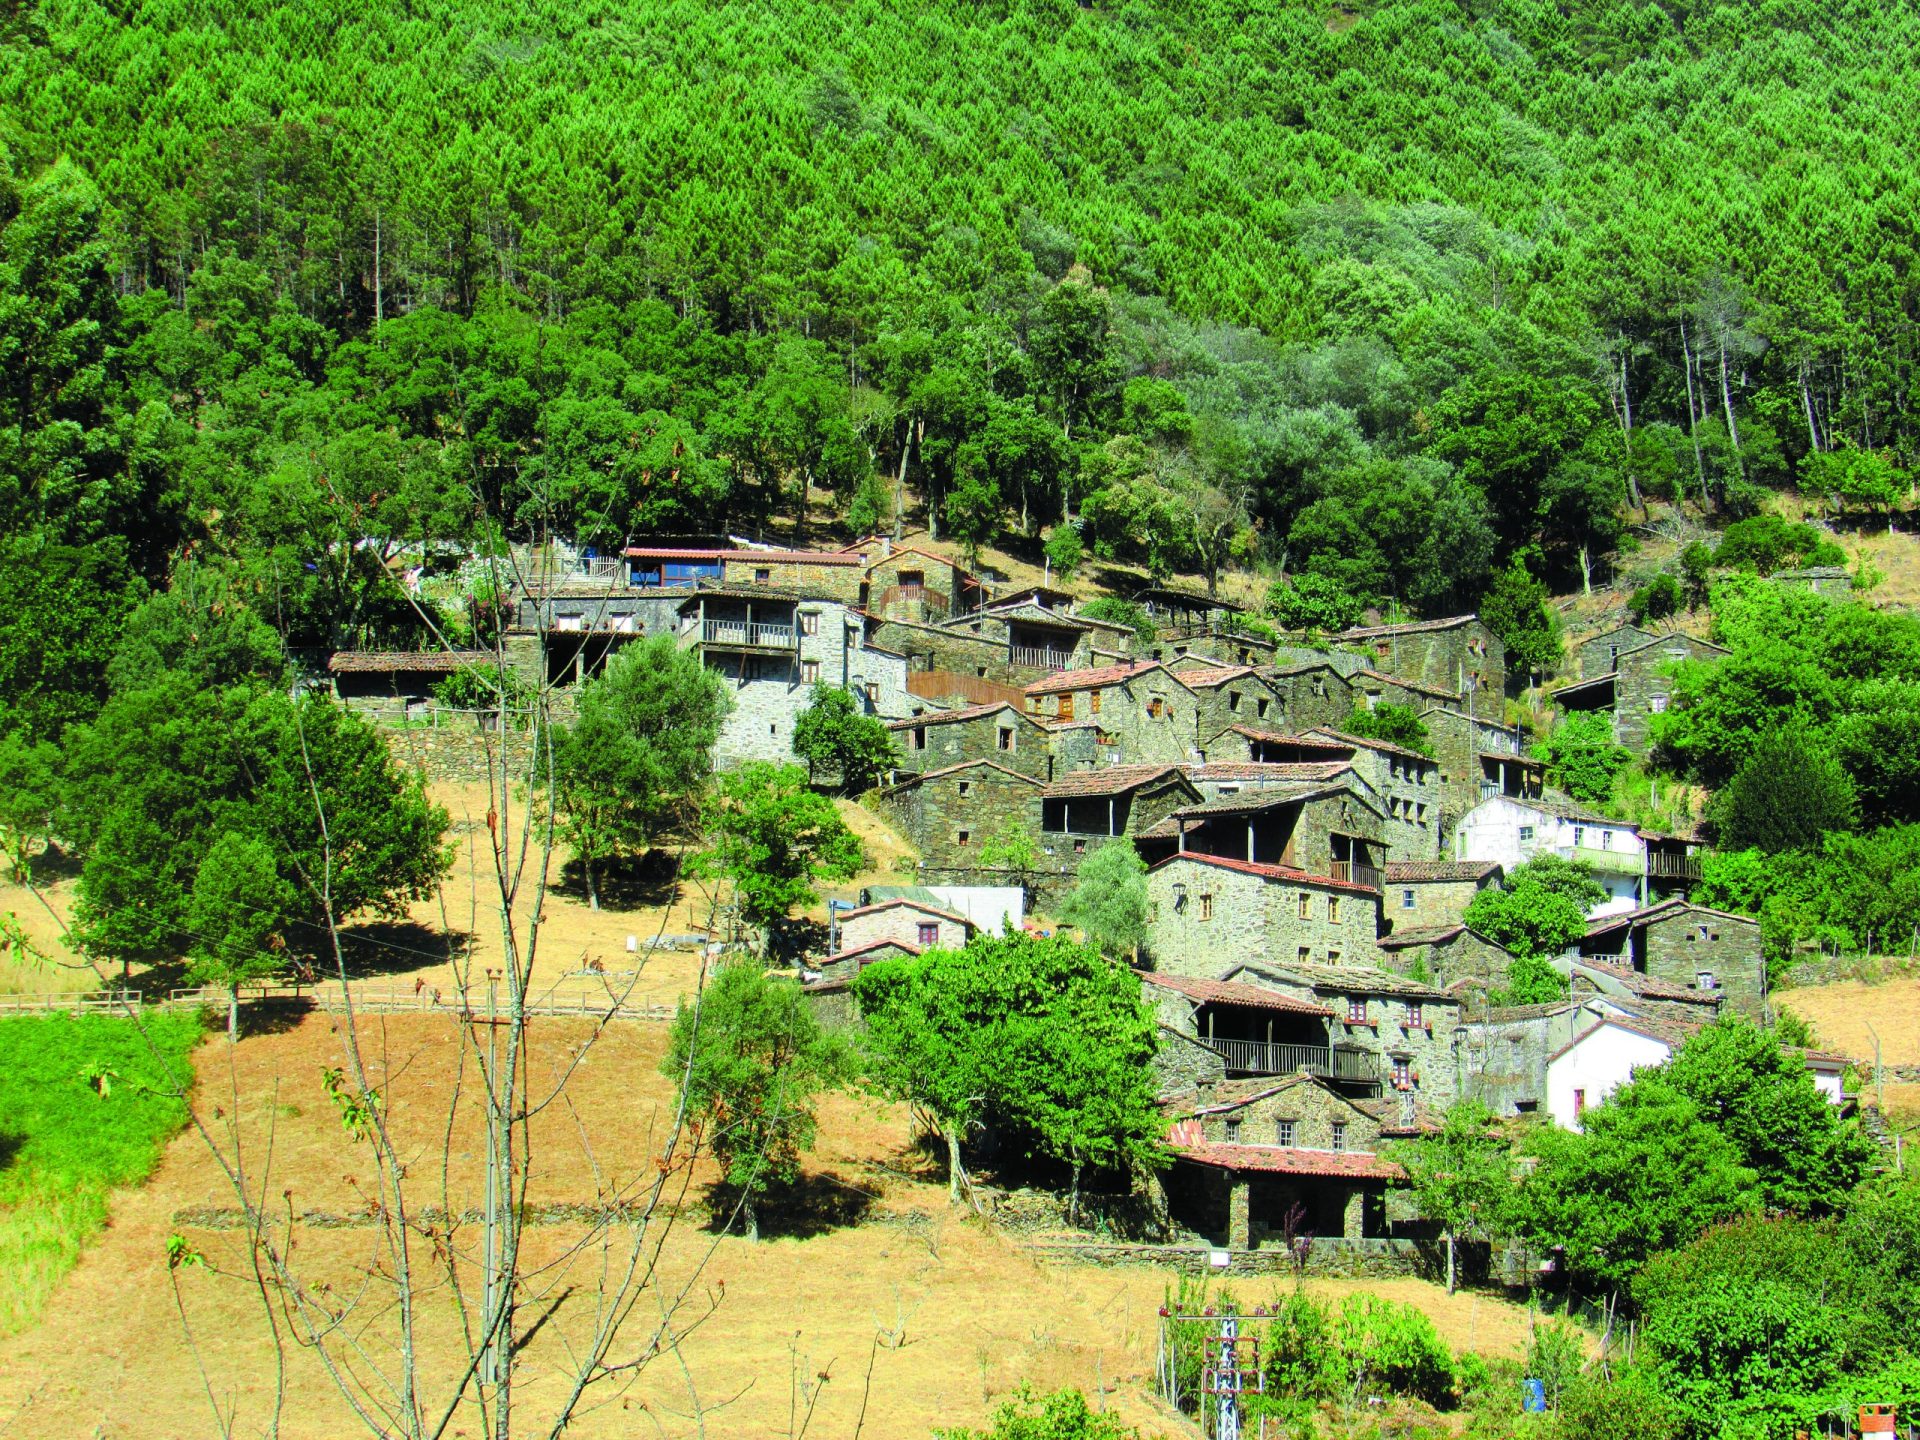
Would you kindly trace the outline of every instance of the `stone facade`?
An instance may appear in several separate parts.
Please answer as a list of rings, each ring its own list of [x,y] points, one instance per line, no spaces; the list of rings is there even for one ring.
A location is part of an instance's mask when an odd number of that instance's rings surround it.
[[[1211,632],[1185,636],[1163,637],[1145,649],[1145,657],[1176,665],[1189,660],[1204,660],[1229,665],[1250,665],[1261,667],[1272,664],[1279,647],[1276,641],[1226,627]]]
[[[1318,727],[1307,734],[1309,739],[1323,739],[1347,747],[1346,757],[1384,806],[1386,825],[1384,837],[1393,861],[1422,861],[1438,858],[1443,852],[1442,793],[1438,761],[1406,748]]]
[[[1757,920],[1700,906],[1676,897],[1632,914],[1608,917],[1590,926],[1581,954],[1615,962],[1678,989],[1717,995],[1724,1007],[1759,1023],[1768,1018],[1767,969]]]
[[[913,547],[884,547],[887,553],[875,553],[862,570],[860,607],[871,615],[925,624],[937,624],[949,617],[978,608],[985,600],[984,590],[977,578],[956,562]]]
[[[1091,661],[1093,629],[1065,617],[1027,608],[1005,614],[987,611],[960,616],[936,625],[889,619],[868,621],[869,642],[906,656],[916,670],[946,670],[1000,684],[1023,685],[1062,670],[1086,668]],[[1043,663],[1027,663],[1030,657],[1043,654],[1052,658]]]
[[[934,948],[962,948],[975,929],[964,915],[904,899],[893,899],[839,913],[838,924],[842,951],[856,951],[882,941],[919,951]]]
[[[828,596],[850,606],[858,604],[863,567],[858,556],[845,553],[737,550],[722,554],[723,583],[730,587],[768,587],[778,589],[802,589]]]
[[[1219,978],[1231,964],[1250,961],[1336,963],[1374,960],[1379,910],[1378,892],[1296,870],[1188,853],[1174,856],[1152,867],[1147,878],[1150,917],[1145,951],[1158,971],[1202,978]]]
[[[977,759],[923,774],[879,791],[878,803],[894,824],[914,845],[930,868],[972,871],[980,867],[980,848],[1010,821],[1021,826],[1037,839],[1041,831],[1043,783],[1032,777],[988,759]]]
[[[1464,709],[1464,701],[1460,693],[1368,668],[1353,671],[1349,678],[1355,693],[1356,702],[1370,711],[1384,704],[1391,704],[1418,711],[1427,708]],[[1481,703],[1490,705],[1498,702],[1481,696]]]
[[[1337,726],[1345,723],[1356,707],[1356,692],[1349,678],[1325,657],[1309,661],[1291,663],[1260,670],[1260,675],[1281,702],[1267,723],[1259,723],[1257,728],[1298,734],[1318,726]]]
[[[1497,862],[1440,860],[1404,861],[1394,859],[1386,866],[1383,919],[1390,933],[1413,928],[1455,925],[1461,922],[1467,906],[1481,890],[1499,885],[1504,872]]]
[[[1495,705],[1505,691],[1507,679],[1504,643],[1474,614],[1445,619],[1351,629],[1336,637],[1340,642],[1371,651],[1370,669],[1457,695],[1469,692],[1487,696]]]
[[[1026,686],[1028,712],[1051,723],[1096,722],[1104,739],[1100,757],[1110,764],[1179,763],[1193,759],[1193,738],[1199,704],[1198,696],[1161,664],[1145,662],[1064,672]]]
[[[1399,929],[1379,940],[1383,966],[1402,975],[1421,976],[1434,986],[1451,989],[1461,997],[1463,1007],[1478,1008],[1485,1002],[1476,998],[1506,985],[1515,957],[1502,946],[1457,923]]]
[[[1269,727],[1277,720],[1283,700],[1251,665],[1243,666],[1186,666],[1174,672],[1174,677],[1193,694],[1192,751],[1205,754],[1220,734],[1235,726]]]
[[[1584,680],[1615,672],[1620,656],[1660,638],[1653,632],[1632,624],[1619,624],[1590,638],[1575,648],[1576,674]]]
[[[1672,700],[1674,666],[1685,661],[1713,663],[1731,653],[1722,647],[1692,636],[1675,633],[1620,655],[1614,683],[1614,730],[1619,742],[1639,754],[1646,749],[1651,716],[1665,711]]]
[[[1460,1026],[1458,1085],[1461,1097],[1482,1102],[1498,1116],[1544,1115],[1549,1057],[1601,1019],[1626,1013],[1624,1009],[1594,997],[1578,997],[1549,1004],[1492,1009],[1485,1017]]]
[[[1040,780],[1050,779],[1053,770],[1052,737],[1047,728],[1008,702],[949,711],[930,710],[888,723],[898,749],[898,770],[919,773],[982,757]]]
[[[1526,739],[1519,729],[1483,715],[1435,706],[1423,707],[1420,715],[1439,765],[1443,822],[1449,831],[1472,808],[1491,795],[1505,794],[1518,799],[1537,795],[1542,791],[1543,764],[1526,756]]]
[[[1176,767],[1148,765],[1106,767],[1057,777],[1043,792],[1041,835],[1043,853],[1053,863],[1076,870],[1082,859],[1113,837],[1135,837],[1200,799],[1197,791]]]

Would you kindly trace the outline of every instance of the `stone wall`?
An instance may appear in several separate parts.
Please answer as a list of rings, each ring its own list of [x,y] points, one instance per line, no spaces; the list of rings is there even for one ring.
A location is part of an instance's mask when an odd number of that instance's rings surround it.
[[[1480,890],[1493,883],[1491,876],[1485,881],[1388,881],[1386,888],[1383,917],[1394,931],[1460,923],[1467,907]],[[1412,905],[1405,903],[1409,894],[1412,898]],[[1395,860],[1408,858],[1395,853]]]
[[[1369,668],[1456,694],[1470,689],[1491,696],[1497,704],[1506,684],[1505,645],[1478,618],[1443,629],[1409,628],[1382,635],[1355,637],[1353,641],[1371,652]]]
[[[842,915],[839,928],[841,950],[856,949],[880,940],[889,940],[921,948],[960,948],[965,945],[970,928],[956,920],[906,902],[883,902],[878,905]],[[933,927],[932,938],[921,938],[921,927]]]
[[[530,732],[482,733],[469,716],[439,729],[381,726],[377,728],[398,765],[424,775],[430,782],[464,784],[486,783],[490,778],[498,783],[501,757],[504,753],[512,785],[524,785],[533,759],[533,740]]]
[[[880,801],[895,825],[915,845],[928,867],[977,867],[981,847],[1011,821],[1017,821],[1040,844],[1041,785],[990,764],[978,764],[885,792]]]
[[[850,605],[858,603],[863,567],[859,561],[850,557],[846,563],[801,562],[771,559],[752,551],[736,551],[722,557],[725,583],[730,586],[760,585],[780,589],[820,592]]]
[[[1171,974],[1217,979],[1231,964],[1266,961],[1295,963],[1304,951],[1309,961],[1319,962],[1336,953],[1346,962],[1373,963],[1379,906],[1373,897],[1357,889],[1278,880],[1193,859],[1176,858],[1151,870],[1147,879],[1151,920],[1146,948],[1156,968]],[[1185,905],[1177,905],[1174,884],[1186,886]]]
[[[923,773],[982,757],[1042,781],[1052,778],[1053,764],[1051,737],[1043,726],[1011,706],[962,720],[940,721],[935,714],[924,717],[933,723],[918,724],[894,722],[893,734],[899,750],[899,769]]]
[[[1297,1269],[1311,1275],[1384,1279],[1435,1273],[1429,1246],[1409,1240],[1353,1240],[1315,1237],[1302,1268],[1291,1251],[1278,1247],[1231,1250],[1229,1263],[1223,1267],[1212,1264],[1217,1248],[1209,1245],[1151,1244],[1122,1244],[1074,1241],[1032,1242],[1030,1247],[1043,1262],[1088,1264],[1106,1266],[1145,1264],[1172,1268],[1183,1273],[1239,1277],[1296,1273]]]
[[[1289,672],[1285,669],[1263,672],[1263,677],[1279,701],[1271,723],[1254,726],[1285,734],[1298,734],[1319,726],[1341,727],[1355,710],[1355,690],[1350,681],[1322,656],[1307,668]]]
[[[1703,910],[1685,910],[1673,916],[1656,919],[1643,926],[1643,973],[1676,985],[1694,988],[1701,972],[1710,972],[1718,983],[1723,1007],[1760,1023],[1766,1019],[1766,964],[1757,922]]]
[[[1614,671],[1621,655],[1658,638],[1655,633],[1629,624],[1614,626],[1580,644],[1575,650],[1576,672],[1581,679],[1590,679]]]
[[[1619,742],[1638,753],[1646,749],[1651,716],[1666,708],[1674,687],[1672,671],[1677,663],[1686,660],[1712,661],[1726,654],[1724,650],[1686,635],[1674,634],[1620,656],[1614,688],[1614,731]]]

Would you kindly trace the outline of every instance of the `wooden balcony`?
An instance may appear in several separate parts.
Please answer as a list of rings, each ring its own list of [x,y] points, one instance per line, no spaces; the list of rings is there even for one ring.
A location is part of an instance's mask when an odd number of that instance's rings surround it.
[[[1698,882],[1702,877],[1701,857],[1695,855],[1675,855],[1658,852],[1648,852],[1646,874],[1651,878]]]
[[[1199,1042],[1221,1055],[1228,1071],[1251,1075],[1289,1075],[1303,1069],[1320,1078],[1374,1085],[1381,1083],[1379,1069],[1371,1056],[1357,1051],[1336,1049],[1325,1046],[1246,1040],[1214,1038]]]
[[[1569,858],[1597,872],[1638,876],[1646,873],[1647,856],[1644,851],[1618,850],[1586,846],[1570,847]]]
[[[704,646],[727,649],[792,651],[797,648],[797,632],[794,625],[708,619],[689,627],[688,632]]]
[[[1009,647],[1009,664],[1044,669],[1052,671],[1064,671],[1070,668],[1073,659],[1071,652],[1061,652],[1045,648],[1014,645]]]
[[[1335,860],[1331,865],[1331,878],[1377,890],[1383,889],[1384,873],[1381,868],[1361,862]]]

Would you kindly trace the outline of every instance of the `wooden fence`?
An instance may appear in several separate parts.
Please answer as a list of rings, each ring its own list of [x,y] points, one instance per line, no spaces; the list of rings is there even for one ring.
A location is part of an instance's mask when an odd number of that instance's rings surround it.
[[[918,698],[942,701],[960,698],[970,704],[990,704],[1005,701],[1024,708],[1024,691],[1019,687],[997,683],[983,678],[943,669],[932,669],[921,671],[910,671],[907,677],[907,691]]]

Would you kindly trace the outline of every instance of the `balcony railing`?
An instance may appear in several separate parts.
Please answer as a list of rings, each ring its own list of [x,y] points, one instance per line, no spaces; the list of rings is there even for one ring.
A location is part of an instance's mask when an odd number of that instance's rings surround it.
[[[1331,878],[1378,890],[1383,888],[1384,874],[1381,868],[1363,862],[1345,861],[1334,861],[1331,865]]]
[[[722,620],[705,620],[698,625],[701,643],[726,647],[777,649],[793,649],[796,643],[796,630],[792,625],[737,622]]]
[[[1010,647],[1009,659],[1011,664],[1064,672],[1071,667],[1072,653],[1064,653],[1045,648],[1014,645]]]
[[[1578,863],[1583,863],[1595,870],[1609,873],[1639,876],[1645,873],[1647,855],[1641,851],[1604,849],[1585,846],[1573,846],[1569,858]]]
[[[1650,851],[1647,857],[1647,873],[1649,877],[1659,879],[1674,879],[1688,881],[1699,881],[1702,877],[1702,866],[1700,858],[1694,855],[1674,855]]]
[[[1227,1070],[1257,1075],[1282,1075],[1295,1073],[1302,1068],[1321,1078],[1372,1084],[1379,1084],[1379,1070],[1372,1057],[1361,1052],[1303,1044],[1216,1038],[1200,1042],[1222,1056]]]

